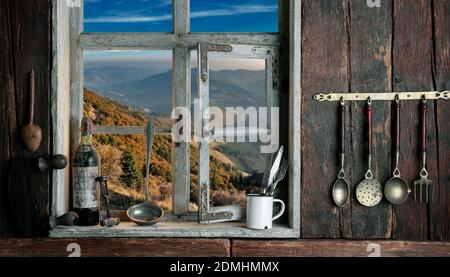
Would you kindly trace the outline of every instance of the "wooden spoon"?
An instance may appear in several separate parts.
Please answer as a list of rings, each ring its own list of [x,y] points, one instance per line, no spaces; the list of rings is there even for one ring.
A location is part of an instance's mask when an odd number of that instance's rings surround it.
[[[29,123],[23,127],[21,132],[22,140],[26,147],[30,152],[35,152],[40,146],[42,139],[42,132],[41,128],[33,123],[34,119],[34,109],[35,87],[35,74],[33,69],[30,75],[30,92],[29,115]]]

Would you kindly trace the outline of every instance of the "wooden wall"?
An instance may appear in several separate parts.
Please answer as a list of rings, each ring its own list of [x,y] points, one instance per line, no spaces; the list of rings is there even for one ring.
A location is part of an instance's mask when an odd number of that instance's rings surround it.
[[[449,162],[450,144],[449,103],[442,101],[430,104],[428,144],[431,177],[435,182],[435,193],[431,203],[419,205],[410,200],[402,206],[394,207],[385,202],[374,208],[365,208],[359,205],[353,195],[349,205],[341,209],[334,207],[331,201],[330,189],[337,174],[337,104],[313,102],[312,97],[317,92],[337,90],[353,93],[371,90],[384,91],[450,89],[450,22],[447,17],[450,13],[450,0],[381,0],[382,7],[369,9],[363,0],[303,0],[303,43],[302,170],[302,238],[390,238],[406,240],[449,240],[450,182]],[[49,175],[28,171],[34,159],[49,153],[50,115],[49,109],[51,77],[51,0],[1,0],[0,5],[0,81],[0,211],[0,236],[20,235],[18,223],[28,236],[46,234],[49,198]],[[348,162],[346,170],[353,189],[365,173],[365,156],[363,103],[348,106],[347,135]],[[384,183],[391,175],[391,110],[390,103],[374,103],[375,158],[375,174]],[[418,103],[404,103],[402,115],[402,174],[410,182],[417,178],[420,166],[418,154]],[[37,75],[37,121],[46,135],[39,152],[31,154],[25,151],[18,138],[19,128],[26,123],[26,110],[28,98],[28,75],[33,67]],[[13,199],[9,198],[8,179],[12,168],[16,173],[14,178]],[[13,212],[30,220],[15,222]],[[12,210],[9,204],[11,199],[15,206]]]
[[[36,171],[36,158],[48,155],[50,143],[50,111],[49,107],[51,79],[51,9],[50,0],[1,0],[0,5],[0,131],[0,236],[23,234],[29,236],[34,235],[46,235],[48,229],[49,199],[49,178],[48,173],[41,174]],[[37,152],[29,153],[20,142],[20,128],[28,122],[29,82],[29,74],[34,67],[36,76],[35,123],[41,126],[44,136],[41,146]],[[11,187],[7,182],[12,171],[13,181]]]
[[[449,145],[450,135],[449,110],[450,104],[445,101],[429,102],[428,136],[428,167],[435,192],[429,205],[415,203],[411,196],[405,204],[393,207],[385,201],[373,208],[366,208],[358,204],[354,195],[355,186],[362,180],[366,170],[366,146],[364,110],[365,103],[352,103],[347,106],[347,159],[346,172],[352,188],[351,203],[342,209],[333,206],[330,191],[338,171],[337,150],[338,103],[316,103],[311,97],[317,92],[338,91],[353,93],[369,91],[422,91],[450,89],[450,24],[448,18],[450,11],[450,0],[381,0],[381,8],[368,8],[365,1],[341,0],[303,0],[303,63],[302,152],[302,238],[389,238],[407,240],[449,240],[450,196]],[[406,102],[402,104],[401,122],[402,130],[401,141],[402,145],[401,168],[402,175],[410,184],[418,178],[421,166],[419,155],[419,102]],[[391,103],[375,102],[373,106],[374,112],[375,176],[384,184],[392,174],[391,149]]]

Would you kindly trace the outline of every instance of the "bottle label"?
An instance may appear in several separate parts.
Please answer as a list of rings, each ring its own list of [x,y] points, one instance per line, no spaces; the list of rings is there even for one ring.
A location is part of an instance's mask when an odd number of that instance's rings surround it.
[[[95,179],[98,177],[98,167],[74,167],[73,170],[73,208],[98,208],[97,189],[97,183]]]

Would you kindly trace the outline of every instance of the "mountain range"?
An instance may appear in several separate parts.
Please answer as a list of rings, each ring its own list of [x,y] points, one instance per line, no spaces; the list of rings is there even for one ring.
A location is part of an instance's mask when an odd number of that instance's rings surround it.
[[[153,69],[137,68],[124,68],[117,66],[108,66],[106,67],[90,68],[85,71],[85,87],[98,93],[124,104],[129,105],[147,112],[151,112],[169,115],[172,109],[172,71],[168,71],[161,73],[154,73]],[[210,105],[222,107],[230,107],[240,106],[244,107],[253,106],[265,106],[265,73],[263,70],[259,71],[239,70],[210,71]],[[197,69],[192,69],[192,99],[197,98]]]

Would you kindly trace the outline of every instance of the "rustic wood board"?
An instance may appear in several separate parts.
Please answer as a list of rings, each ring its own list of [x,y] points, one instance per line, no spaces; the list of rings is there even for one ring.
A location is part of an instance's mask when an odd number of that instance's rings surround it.
[[[432,240],[450,240],[450,169],[450,133],[450,126],[449,122],[450,116],[450,103],[443,101],[437,101],[436,107],[437,131],[437,140],[439,177],[435,185],[435,192],[432,204],[430,208],[430,232]],[[434,0],[433,13],[435,35],[434,40],[435,46],[434,50],[435,60],[435,85],[437,90],[450,90],[450,25],[449,21],[450,9],[450,1],[442,0]]]
[[[0,135],[2,139],[2,143],[0,143],[0,236],[16,233],[16,229],[14,223],[9,205],[8,188],[8,183],[11,158],[15,149],[14,143],[17,139],[17,132],[11,130],[10,126],[17,126],[15,110],[14,72],[14,60],[12,55],[11,34],[10,24],[12,16],[9,1],[0,1],[0,50],[0,81]]]
[[[28,162],[41,156],[48,156],[50,141],[49,136],[51,127],[50,122],[49,96],[50,90],[51,39],[51,5],[49,0],[39,1],[26,0],[22,1],[4,0],[0,5],[0,9],[2,46],[0,68],[1,83],[0,88],[2,97],[0,129],[4,140],[0,149],[1,162],[0,167],[1,176],[0,203],[0,233],[11,233],[11,223],[15,221],[11,216],[11,211],[8,206],[11,201],[17,204],[27,199],[21,198],[9,199],[7,187],[11,161],[24,159]],[[27,183],[18,184],[18,188],[26,188],[26,197],[33,201],[32,214],[28,213],[31,207],[15,210],[15,214],[20,216],[21,230],[25,235],[45,235],[47,231],[49,195],[49,174],[41,174],[29,179]],[[33,68],[36,73],[36,81],[35,118],[35,123],[42,127],[43,139],[41,146],[37,152],[33,153],[27,152],[20,141],[20,128],[28,122],[29,81],[29,74]],[[29,176],[30,170],[24,169],[19,172],[24,176]],[[21,194],[25,196],[25,191]]]
[[[304,0],[303,13],[302,94],[302,163],[301,232],[303,238],[340,238],[340,218],[339,209],[332,203],[331,189],[338,172],[337,134],[338,117],[338,106],[330,103],[319,103],[313,100],[313,95],[319,92],[336,91],[348,91],[347,37],[344,25],[344,9],[341,1],[315,0]]]
[[[126,238],[122,239],[4,239],[0,240],[0,256],[29,257],[68,257],[72,252],[71,247],[68,248],[69,244],[77,243],[80,247],[80,253],[82,257],[113,257],[117,256],[138,257],[224,257],[230,256],[230,241],[225,239],[165,239]]]
[[[395,0],[394,5],[394,20],[393,79],[393,91],[416,91],[433,90],[433,81],[431,68],[432,56],[432,47],[431,43],[432,37],[431,5],[429,0],[412,1],[404,0]],[[402,130],[401,139],[402,155],[400,160],[402,176],[410,185],[419,178],[421,163],[419,146],[420,136],[420,101],[409,101],[402,104],[401,121]],[[393,238],[411,240],[428,240],[427,204],[415,203],[412,193],[407,201],[402,205],[394,207],[394,223]],[[437,181],[437,160],[435,110],[433,102],[428,101],[428,133],[427,140],[429,180]]]
[[[271,230],[253,230],[246,228],[245,223],[239,222],[231,222],[202,225],[196,221],[192,222],[177,222],[163,221],[151,226],[139,226],[131,222],[122,222],[120,225],[113,228],[108,228],[97,226],[82,227],[80,226],[60,226],[50,231],[50,236],[57,238],[73,237],[77,238],[108,237],[116,237],[120,238],[127,237],[181,237],[185,238],[189,237],[198,238],[229,238],[233,237],[240,238],[299,238],[299,232],[284,225],[275,224]]]
[[[450,257],[450,242],[422,242],[400,241],[378,240],[372,241],[356,240],[298,240],[266,241],[232,240],[232,256],[237,257],[318,257],[367,257],[374,252],[373,248],[378,247],[374,244],[379,244],[381,257]]]
[[[349,40],[349,48],[350,56],[349,63],[350,73],[349,80],[351,88],[351,93],[374,91],[384,92],[391,91],[391,65],[392,9],[392,1],[383,1],[381,8],[368,8],[366,1],[350,1],[346,7],[346,21]],[[358,203],[354,192],[359,182],[363,180],[367,169],[368,142],[367,129],[366,102],[351,102],[350,117],[347,129],[351,131],[350,147],[348,147],[348,163],[351,168],[349,178],[352,188],[351,200],[350,205],[343,209],[343,236],[347,238],[387,238],[391,237],[392,218],[391,205],[384,200],[374,207],[365,207]],[[388,180],[391,173],[390,163],[391,159],[391,111],[389,102],[372,102],[373,114],[373,144],[372,171],[376,180],[383,184]]]

